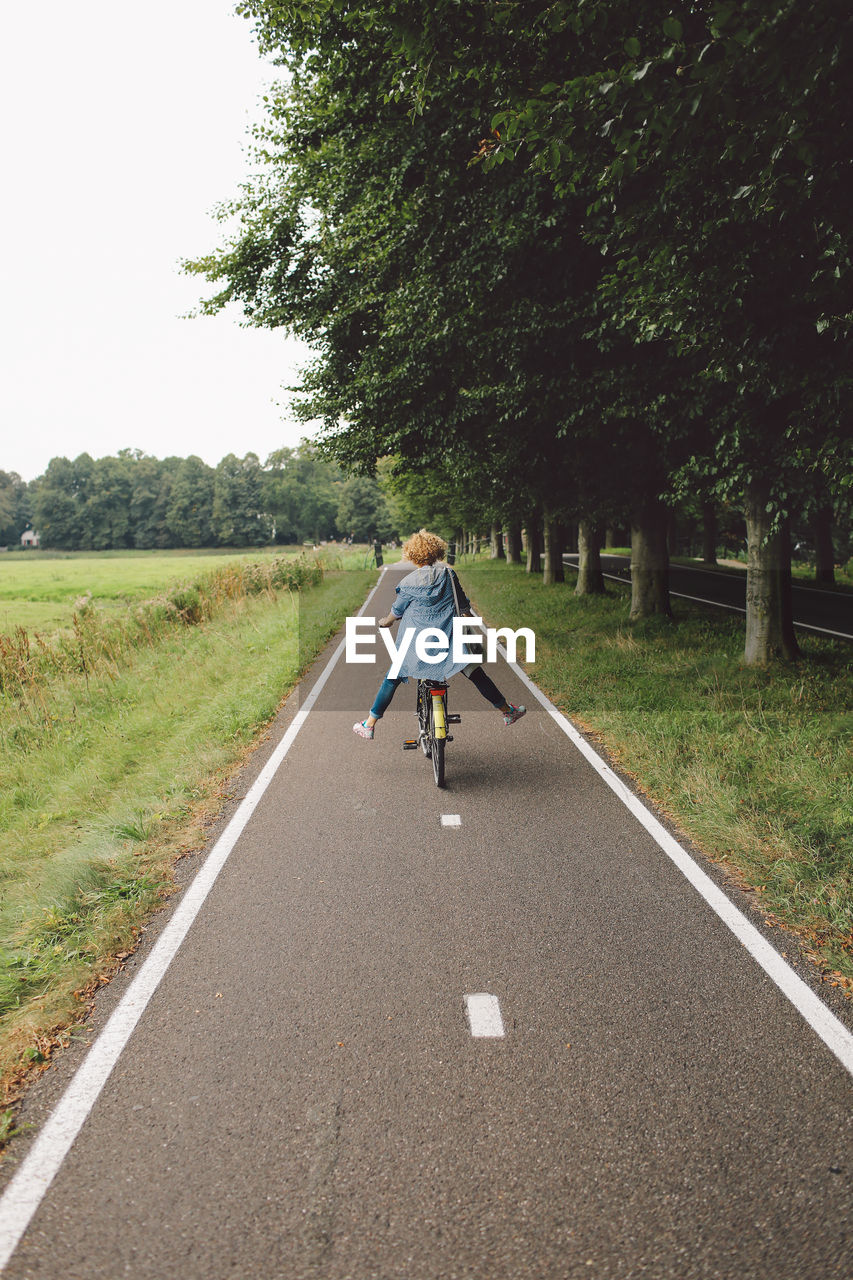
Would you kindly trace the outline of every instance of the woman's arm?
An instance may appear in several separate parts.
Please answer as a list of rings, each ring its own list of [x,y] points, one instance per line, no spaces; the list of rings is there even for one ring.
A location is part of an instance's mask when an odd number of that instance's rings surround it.
[[[386,616],[378,621],[377,625],[382,628],[392,626],[394,622],[399,621],[411,602],[398,586],[395,591],[397,596],[391,610]]]

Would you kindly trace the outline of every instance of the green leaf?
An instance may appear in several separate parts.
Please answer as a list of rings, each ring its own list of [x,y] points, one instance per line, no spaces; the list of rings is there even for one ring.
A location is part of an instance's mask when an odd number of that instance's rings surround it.
[[[635,37],[632,37],[625,41],[624,47],[626,52],[630,57],[634,58],[639,56],[641,52],[641,45],[639,40]]]
[[[721,29],[726,25],[734,12],[735,6],[730,3],[724,3],[716,5],[713,15],[713,22],[716,27]]]
[[[665,35],[669,38],[676,41],[680,41],[682,37],[682,24],[677,18],[670,16],[663,22],[663,30]]]

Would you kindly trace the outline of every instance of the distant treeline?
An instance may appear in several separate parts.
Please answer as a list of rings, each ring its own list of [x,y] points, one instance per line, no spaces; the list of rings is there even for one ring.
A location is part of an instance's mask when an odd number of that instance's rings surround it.
[[[336,465],[322,459],[309,443],[276,451],[263,464],[253,452],[241,458],[229,453],[214,468],[196,456],[159,459],[127,448],[116,455],[95,459],[85,452],[73,460],[62,457],[53,458],[44,474],[28,484],[13,472],[0,471],[0,544],[16,547],[28,526],[38,531],[42,547],[66,550],[248,546],[301,543],[353,536],[358,542],[377,535],[385,541],[396,532],[386,498],[376,479],[345,475]]]

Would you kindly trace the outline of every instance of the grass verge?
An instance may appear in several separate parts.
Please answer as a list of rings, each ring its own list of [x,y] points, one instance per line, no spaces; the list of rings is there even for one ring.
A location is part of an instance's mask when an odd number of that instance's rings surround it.
[[[549,587],[515,567],[471,566],[462,581],[490,625],[532,626],[537,638],[536,664],[529,671],[555,704],[602,744],[615,763],[714,861],[724,863],[742,886],[754,890],[769,924],[782,924],[801,936],[829,980],[853,995],[853,734],[853,677],[849,645],[815,636],[798,637],[805,656],[798,663],[763,671],[742,666],[743,620],[684,601],[674,601],[675,619],[629,623],[627,593],[615,587],[606,597],[576,597],[573,581]]]
[[[88,671],[59,670],[51,680],[47,713],[38,720],[30,700],[30,721],[21,721],[21,698],[4,695],[0,720],[0,767],[7,781],[0,802],[0,1071],[6,1102],[13,1101],[24,1073],[47,1060],[92,996],[133,948],[146,919],[170,892],[176,859],[203,846],[207,827],[222,805],[225,782],[258,739],[298,677],[346,615],[358,609],[376,572],[331,570],[321,583],[299,593],[282,590],[221,597],[214,612],[191,626],[170,626],[151,644],[121,649],[114,659]]]
[[[306,557],[306,548],[299,546],[239,549],[233,548],[86,552],[27,551],[0,555],[0,633],[11,633],[18,627],[50,633],[70,624],[71,615],[85,599],[104,614],[122,614],[132,604],[151,599],[185,583],[250,564],[262,566]],[[329,568],[366,567],[368,548],[331,545],[319,549],[318,554]]]

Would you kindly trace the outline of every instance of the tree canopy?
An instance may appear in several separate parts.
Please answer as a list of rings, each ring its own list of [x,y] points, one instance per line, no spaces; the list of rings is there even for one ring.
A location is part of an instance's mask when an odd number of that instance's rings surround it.
[[[482,509],[540,519],[619,519],[635,529],[637,579],[647,571],[658,588],[637,593],[635,612],[665,608],[665,515],[686,492],[741,503],[757,546],[774,548],[755,608],[784,611],[783,593],[788,519],[831,492],[838,502],[851,485],[849,231],[850,151],[847,100],[853,15],[841,1],[747,0],[684,4],[503,0],[468,7],[446,0],[365,3],[246,0],[240,7],[286,72],[257,136],[259,171],[227,211],[240,217],[239,231],[224,248],[189,265],[217,285],[208,310],[238,300],[251,323],[291,328],[314,346],[318,356],[304,383],[303,413],[325,422],[325,449],[346,466],[368,473],[385,454],[414,474],[440,469],[460,495],[477,492]],[[780,614],[755,660],[796,650]]]
[[[300,447],[276,450],[263,465],[253,452],[240,458],[231,452],[214,468],[198,457],[158,459],[129,448],[115,456],[96,459],[85,453],[72,460],[54,457],[44,474],[28,485],[12,473],[0,472],[0,521],[6,521],[5,543],[17,544],[24,529],[33,522],[44,547],[67,550],[236,546],[242,547],[324,541],[351,535],[362,542],[377,534],[386,539],[396,533],[381,485],[367,477],[357,482],[357,501],[354,508],[353,482],[335,463],[320,457],[315,446],[305,441]]]

